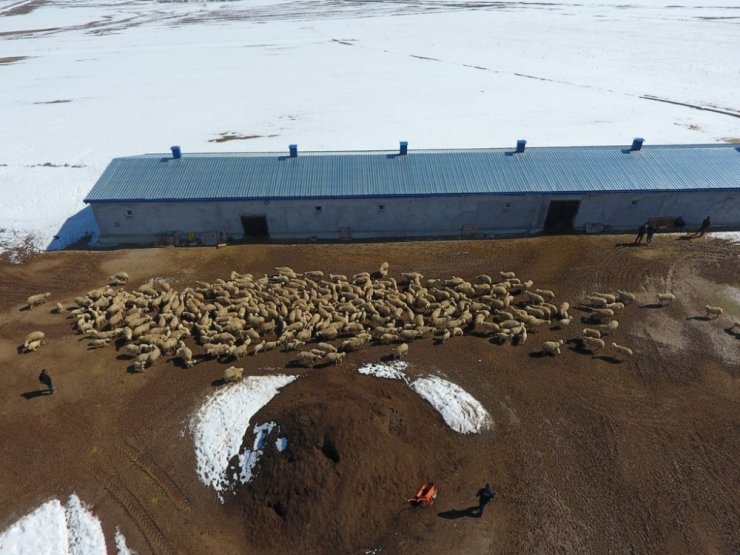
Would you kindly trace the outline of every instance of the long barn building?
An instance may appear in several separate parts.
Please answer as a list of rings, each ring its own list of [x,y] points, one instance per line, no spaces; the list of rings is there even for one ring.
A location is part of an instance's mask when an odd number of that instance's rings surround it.
[[[525,141],[518,141],[516,148],[418,151],[409,151],[405,142],[395,152],[321,152],[299,153],[293,144],[287,153],[182,154],[178,146],[169,155],[151,154],[113,159],[85,200],[95,213],[102,245],[212,243],[233,240],[275,239],[284,240],[475,236],[480,237],[565,231],[631,231],[650,218],[683,218],[690,228],[710,214],[714,227],[740,228],[740,146],[724,144],[644,146],[638,138],[629,146],[525,148]]]

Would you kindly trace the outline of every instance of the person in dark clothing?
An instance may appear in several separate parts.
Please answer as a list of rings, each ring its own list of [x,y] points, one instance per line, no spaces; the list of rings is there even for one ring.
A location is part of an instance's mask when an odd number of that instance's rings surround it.
[[[647,225],[647,230],[646,245],[649,245],[655,232],[655,228],[651,225]]]
[[[49,394],[53,394],[55,390],[51,377],[48,373],[44,368],[39,376],[39,382],[48,387]]]
[[[483,511],[486,505],[494,499],[496,494],[488,482],[484,487],[479,490],[476,495],[479,499],[479,505],[478,510],[476,514],[477,517],[482,517]]]
[[[641,242],[646,232],[647,228],[647,224],[645,223],[638,228],[637,236],[634,242],[635,245],[639,245]]]
[[[699,229],[697,233],[699,236],[703,236],[703,234],[707,231],[711,224],[711,220],[709,216],[707,216],[702,222]]]

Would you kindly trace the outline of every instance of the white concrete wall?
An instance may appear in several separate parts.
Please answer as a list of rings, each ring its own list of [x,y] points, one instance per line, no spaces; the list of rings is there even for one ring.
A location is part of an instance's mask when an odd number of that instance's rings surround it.
[[[710,215],[714,226],[740,227],[740,192],[736,191],[704,192],[567,195],[481,195],[408,198],[248,201],[179,202],[92,204],[99,225],[102,244],[153,243],[156,236],[176,232],[183,238],[189,233],[217,231],[236,241],[243,236],[241,216],[266,215],[271,239],[340,239],[341,228],[350,228],[352,239],[436,236],[460,236],[465,225],[478,236],[539,233],[542,229],[551,200],[581,200],[581,205],[574,222],[575,230],[583,230],[587,224],[603,224],[615,231],[632,230],[652,216],[682,216],[690,227],[697,226],[705,216]]]

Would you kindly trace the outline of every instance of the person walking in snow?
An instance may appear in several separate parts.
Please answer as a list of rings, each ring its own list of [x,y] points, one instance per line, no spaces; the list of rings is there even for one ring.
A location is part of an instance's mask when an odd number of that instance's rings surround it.
[[[479,506],[476,515],[479,519],[482,516],[485,506],[489,503],[494,499],[496,494],[489,483],[486,483],[486,485],[478,491],[476,495],[479,499]]]
[[[39,382],[48,387],[49,394],[53,394],[55,390],[51,377],[48,373],[46,369],[43,369],[39,376]]]

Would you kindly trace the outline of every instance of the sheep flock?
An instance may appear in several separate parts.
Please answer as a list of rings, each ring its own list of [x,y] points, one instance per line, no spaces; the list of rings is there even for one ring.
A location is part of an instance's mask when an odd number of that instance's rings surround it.
[[[395,345],[390,354],[397,359],[407,356],[411,342],[430,338],[440,344],[459,336],[471,334],[490,338],[494,344],[524,345],[530,335],[543,329],[562,330],[571,323],[570,302],[557,302],[553,291],[535,288],[532,280],[522,280],[513,272],[500,272],[496,278],[482,273],[469,281],[460,277],[428,279],[418,272],[403,272],[398,280],[390,276],[388,263],[383,263],[375,273],[363,272],[350,277],[316,270],[299,273],[288,267],[276,267],[273,275],[256,276],[232,272],[228,280],[219,279],[212,283],[201,282],[177,292],[165,278],[153,278],[134,289],[126,290],[130,278],[124,271],[111,276],[108,284],[75,299],[71,308],[58,303],[52,311],[73,318],[76,331],[88,337],[90,350],[113,346],[133,360],[133,369],[143,371],[165,356],[177,357],[188,368],[203,360],[216,358],[222,364],[270,350],[297,351],[293,364],[308,367],[322,364],[341,364],[347,354],[371,344]],[[578,338],[579,349],[596,353],[608,347],[604,338],[619,329],[618,313],[635,300],[634,294],[619,290],[613,293],[592,293],[578,306],[586,315],[581,319],[589,325]],[[24,344],[24,352],[35,351],[46,340],[42,331],[29,333]],[[542,342],[540,353],[558,356],[564,340]],[[610,341],[615,357],[626,358],[633,356],[634,350]],[[48,300],[48,292],[28,297],[29,309]],[[230,382],[242,376],[233,365],[223,378]],[[675,299],[675,294],[659,294],[661,305]],[[721,309],[710,312],[717,317]]]

